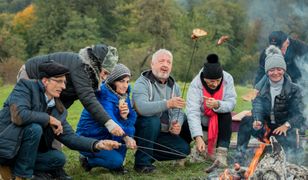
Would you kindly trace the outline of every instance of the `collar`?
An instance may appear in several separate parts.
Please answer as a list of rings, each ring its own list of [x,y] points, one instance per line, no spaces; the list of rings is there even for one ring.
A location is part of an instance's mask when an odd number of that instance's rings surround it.
[[[44,93],[45,97],[45,102],[46,100],[47,107],[54,107],[55,105],[55,99],[53,98],[49,100],[48,99],[48,95],[47,97],[46,93]]]
[[[160,80],[156,78],[152,72],[152,70],[149,70],[144,72],[141,74],[152,82],[150,83],[154,83],[156,82],[160,84],[163,84]],[[175,83],[174,79],[170,76],[169,76],[166,82],[167,85],[172,88],[173,87]]]

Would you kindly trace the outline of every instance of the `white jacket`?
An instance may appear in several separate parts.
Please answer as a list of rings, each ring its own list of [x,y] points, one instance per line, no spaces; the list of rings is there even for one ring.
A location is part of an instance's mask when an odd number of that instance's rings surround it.
[[[187,101],[186,110],[188,122],[192,138],[199,136],[203,136],[202,129],[202,125],[207,127],[208,122],[208,118],[204,114],[204,106],[203,89],[202,91],[203,86],[200,77],[201,70],[191,83],[188,90],[187,97]],[[212,109],[218,113],[222,113],[231,112],[235,108],[236,102],[236,98],[237,96],[235,90],[233,78],[229,73],[223,71],[223,87],[224,85],[223,94],[223,99],[219,101],[220,105],[219,109]]]

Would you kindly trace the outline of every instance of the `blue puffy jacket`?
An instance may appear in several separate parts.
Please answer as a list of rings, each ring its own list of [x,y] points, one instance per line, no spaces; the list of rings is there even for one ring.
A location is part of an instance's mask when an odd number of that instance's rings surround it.
[[[96,94],[99,101],[104,108],[115,123],[117,123],[124,131],[128,136],[133,136],[135,132],[134,123],[135,125],[137,115],[134,109],[132,109],[131,103],[129,98],[130,88],[129,86],[127,94],[126,103],[128,103],[129,110],[129,114],[127,119],[125,120],[120,117],[119,106],[118,108],[119,101],[119,97],[107,87],[105,83],[101,87],[101,91],[97,92]],[[85,109],[83,109],[79,122],[77,126],[77,134],[88,137],[91,137],[97,139],[109,139],[114,140],[119,142],[123,142],[121,137],[115,136],[108,132],[107,128],[103,127],[96,121],[92,118],[89,112]]]

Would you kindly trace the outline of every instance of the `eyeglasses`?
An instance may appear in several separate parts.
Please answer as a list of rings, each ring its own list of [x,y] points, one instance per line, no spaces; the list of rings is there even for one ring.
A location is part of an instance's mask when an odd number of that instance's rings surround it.
[[[216,84],[214,85],[220,84],[220,83],[222,79],[223,78],[215,79],[208,79],[204,78],[204,80],[208,85],[212,85]]]
[[[57,83],[58,84],[66,84],[68,82],[65,80],[60,80],[52,78],[49,78],[49,80],[51,80]]]

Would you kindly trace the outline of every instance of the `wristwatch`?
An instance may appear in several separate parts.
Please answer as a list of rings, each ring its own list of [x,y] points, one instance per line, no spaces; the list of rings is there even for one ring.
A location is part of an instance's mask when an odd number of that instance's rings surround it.
[[[284,124],[289,130],[291,127],[291,126],[289,122],[285,122]]]

